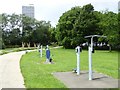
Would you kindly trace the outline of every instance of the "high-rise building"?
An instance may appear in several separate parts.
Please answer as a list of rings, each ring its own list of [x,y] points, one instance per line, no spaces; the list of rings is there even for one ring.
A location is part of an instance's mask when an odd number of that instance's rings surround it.
[[[118,3],[118,12],[120,12],[120,0]]]
[[[23,14],[32,18],[34,18],[34,6],[35,5],[31,4],[28,6],[22,6],[22,14]]]

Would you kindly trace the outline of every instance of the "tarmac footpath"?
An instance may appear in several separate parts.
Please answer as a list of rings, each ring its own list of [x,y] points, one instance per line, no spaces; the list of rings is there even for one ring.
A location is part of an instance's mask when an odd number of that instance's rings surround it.
[[[18,52],[14,52],[2,55],[0,55],[0,90],[3,88],[25,88],[24,83],[24,81],[23,77],[21,73],[20,66],[20,60],[22,55],[25,54],[25,51],[22,51]]]

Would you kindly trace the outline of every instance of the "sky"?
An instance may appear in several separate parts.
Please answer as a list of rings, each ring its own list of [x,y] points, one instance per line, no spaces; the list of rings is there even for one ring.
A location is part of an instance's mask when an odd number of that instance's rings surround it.
[[[17,14],[21,14],[22,12],[22,6],[28,5],[27,6],[30,4],[34,4],[35,10],[35,17],[38,21],[39,20],[51,21],[52,26],[56,26],[58,22],[60,16],[65,12],[69,10],[73,7],[77,6],[81,6],[81,7],[85,5],[90,3],[94,6],[94,10],[97,11],[102,11],[107,10],[112,11],[116,13],[118,12],[118,1],[120,0],[0,0],[1,4],[0,2],[0,14],[5,13],[10,14],[14,13]]]

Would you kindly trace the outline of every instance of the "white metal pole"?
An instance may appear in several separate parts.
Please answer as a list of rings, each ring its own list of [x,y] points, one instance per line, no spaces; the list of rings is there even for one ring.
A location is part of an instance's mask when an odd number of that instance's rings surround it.
[[[42,44],[41,47],[41,52],[40,50],[41,54],[41,58],[42,56]]]
[[[91,37],[91,45],[88,47],[89,51],[88,49],[89,53],[88,51],[89,55],[88,53],[89,57],[89,80],[92,80],[93,79],[92,66],[92,57],[93,45],[93,38],[96,37],[105,37],[107,36],[95,35],[88,35],[90,36],[85,36],[85,38],[87,38]]]
[[[93,50],[93,37],[91,37],[91,53]]]
[[[91,36],[91,46],[89,46],[89,80],[92,80],[92,49],[93,49],[92,47],[93,43],[92,45],[93,40],[92,42],[93,38]]]
[[[80,46],[77,46],[77,51],[78,49],[77,56],[77,75],[81,74],[80,73]]]

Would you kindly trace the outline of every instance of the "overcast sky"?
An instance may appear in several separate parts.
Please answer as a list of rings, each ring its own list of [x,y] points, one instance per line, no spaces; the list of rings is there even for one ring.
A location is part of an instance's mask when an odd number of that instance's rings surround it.
[[[81,6],[91,3],[94,7],[95,10],[99,11],[108,9],[110,11],[116,12],[117,14],[118,10],[118,1],[120,0],[0,0],[0,14],[2,13],[13,14],[11,13],[21,14],[22,12],[22,6],[25,5],[34,4],[35,10],[35,18],[38,20],[42,20],[51,21],[52,26],[55,26],[56,25],[58,20],[59,20],[59,18],[62,14],[63,13],[68,10],[69,10],[73,7],[75,6],[79,6],[83,7]]]

